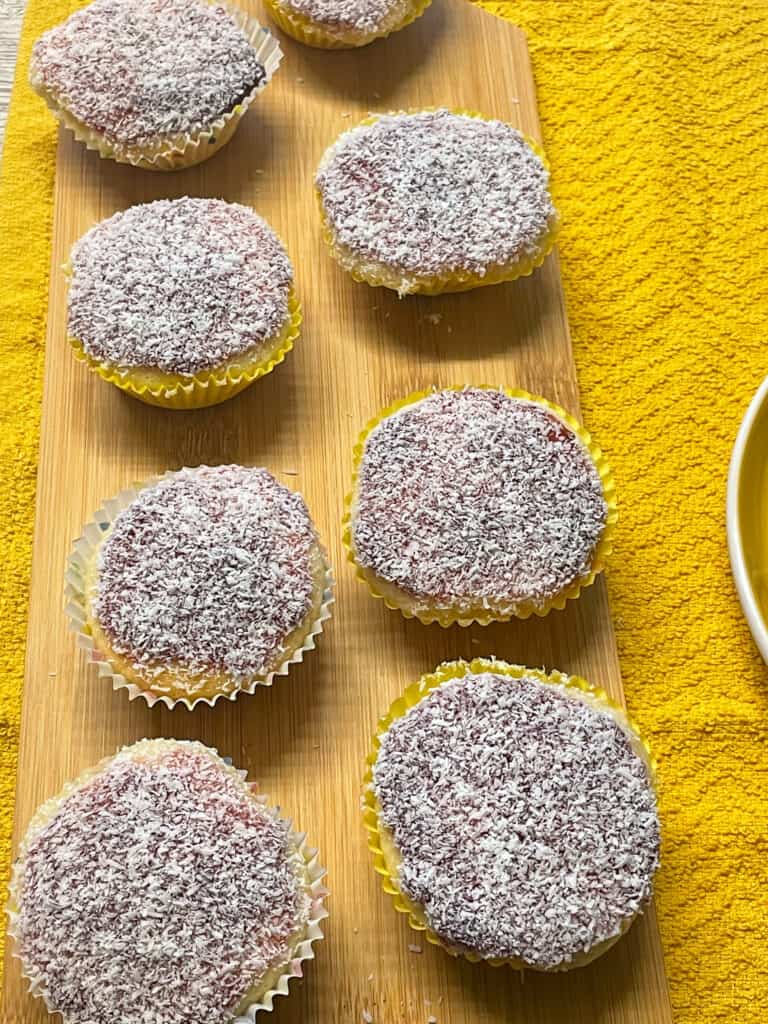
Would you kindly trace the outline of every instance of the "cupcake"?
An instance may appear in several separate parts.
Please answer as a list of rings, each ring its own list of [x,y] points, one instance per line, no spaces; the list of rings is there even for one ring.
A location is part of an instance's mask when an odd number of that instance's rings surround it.
[[[412,293],[433,294],[464,290],[514,279],[538,267],[554,244],[558,218],[549,193],[547,164],[537,146],[510,125],[473,114],[440,109],[372,116],[344,134],[325,153],[316,176],[325,238],[334,257],[355,280],[396,290],[401,296]]]
[[[144,739],[91,768],[38,810],[23,838],[10,885],[9,930],[32,992],[67,1024],[110,1024],[145,1021],[154,1024],[224,1024],[253,1017],[258,1009],[271,1009],[274,995],[288,993],[288,979],[302,975],[302,962],[313,957],[312,942],[321,937],[324,890],[315,853],[245,780],[245,776],[200,743]]]
[[[196,164],[215,154],[232,136],[242,116],[279,65],[282,54],[272,35],[246,14],[223,3],[200,0],[97,0],[39,38],[32,51],[29,82],[77,139],[106,158],[152,170],[172,170]]]
[[[145,402],[167,408],[186,409],[214,405],[238,393],[283,360],[298,335],[302,315],[293,288],[293,270],[283,245],[267,223],[249,208],[217,199],[181,198],[138,205],[98,223],[75,244],[69,262],[68,333],[76,354],[104,379]]]
[[[388,606],[425,623],[460,624],[542,615],[577,596],[603,567],[617,515],[613,483],[605,459],[575,418],[550,402],[517,390],[470,387],[418,392],[383,411],[365,429],[355,449],[353,491],[347,500],[344,541],[359,576]]]
[[[360,47],[405,27],[421,15],[429,5],[429,0],[323,0],[264,0],[272,16],[282,30],[297,40],[310,46],[327,49],[339,49]]]
[[[280,484],[266,470],[233,465],[180,470],[107,502],[76,544],[67,571],[68,614],[82,646],[90,650],[103,675],[112,679],[114,688],[128,687],[130,697],[142,696],[150,705],[160,700],[171,708],[177,701],[189,708],[202,701],[209,703],[269,684],[311,649],[329,613],[332,580],[326,558],[302,497]]]
[[[542,971],[561,971],[581,966],[601,955],[623,935],[651,898],[653,880],[659,861],[660,831],[654,787],[654,765],[647,746],[621,708],[583,681],[489,660],[446,664],[408,689],[380,722],[366,778],[365,820],[376,865],[398,909],[409,914],[411,925],[456,956]]]

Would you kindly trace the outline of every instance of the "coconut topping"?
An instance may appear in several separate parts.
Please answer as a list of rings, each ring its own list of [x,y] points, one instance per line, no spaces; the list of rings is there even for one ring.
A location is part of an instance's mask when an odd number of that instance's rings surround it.
[[[30,71],[33,84],[47,93],[82,124],[123,146],[149,144],[161,136],[191,133],[211,126],[218,118],[232,110],[265,80],[265,71],[244,31],[223,5],[194,0],[97,0],[42,36],[34,46]]]
[[[351,251],[357,258],[393,267],[409,275],[433,275],[464,270],[483,276],[490,266],[507,264],[538,253],[542,239],[556,216],[548,191],[548,171],[518,131],[503,122],[458,115],[443,109],[432,112],[386,115],[343,134],[325,155],[315,180],[336,242]]]
[[[433,691],[393,724],[382,738],[373,774],[373,786],[385,824],[402,859],[397,877],[404,893],[423,908],[429,925],[447,944],[491,958],[517,958],[536,968],[558,968],[618,933],[650,898],[659,856],[659,826],[655,797],[646,764],[632,747],[628,735],[611,714],[586,703],[566,687],[546,684],[529,675],[519,680],[485,672],[449,681]]]
[[[280,6],[291,12],[298,14],[329,29],[350,30],[362,33],[375,33],[393,28],[405,19],[412,6],[409,0],[278,0]]]
[[[570,428],[553,413],[535,402],[510,397],[500,390],[469,388],[437,392],[385,418],[367,437],[360,467],[353,513],[352,537],[357,563],[410,594],[418,609],[489,607],[499,612],[513,612],[523,601],[541,605],[590,571],[593,553],[606,525],[607,509],[598,472],[583,445]]]
[[[125,749],[61,800],[51,819],[37,831],[30,830],[16,875],[18,915],[12,922],[24,968],[52,1009],[58,1010],[69,1024],[228,1024],[242,998],[270,969],[282,967],[291,957],[293,941],[308,920],[310,900],[300,877],[302,863],[286,823],[257,802],[245,780],[200,743],[170,741],[145,741]]]
[[[149,368],[187,376],[219,366],[238,357],[273,345],[289,318],[289,295],[293,278],[292,268],[284,247],[266,222],[249,208],[220,200],[187,198],[140,204],[98,223],[75,244],[71,257],[72,276],[68,299],[68,332],[92,358],[123,368]]]
[[[305,622],[312,607],[319,548],[316,533],[302,497],[284,487],[265,470],[232,466],[182,470],[141,491],[128,507],[118,515],[98,554],[98,577],[92,611],[115,651],[131,660],[134,670],[147,680],[167,669],[180,668],[193,677],[221,673],[240,681],[271,672],[284,658],[288,636]]]

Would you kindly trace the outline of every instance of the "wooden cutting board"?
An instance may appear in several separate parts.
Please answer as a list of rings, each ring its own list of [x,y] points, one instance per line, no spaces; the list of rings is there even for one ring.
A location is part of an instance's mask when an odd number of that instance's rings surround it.
[[[456,296],[399,300],[394,294],[354,283],[331,261],[321,242],[311,176],[327,144],[370,111],[438,105],[473,108],[509,121],[537,139],[540,133],[530,62],[523,32],[459,0],[439,0],[417,24],[364,50],[332,53],[310,50],[285,38],[285,63],[224,151],[196,169],[163,176],[103,161],[62,134],[58,155],[50,300],[36,526],[16,814],[16,843],[37,805],[86,767],[141,737],[199,738],[246,769],[320,847],[332,893],[326,941],[289,999],[279,999],[274,1019],[285,1024],[360,1024],[366,1010],[378,1024],[486,1024],[514,1021],[529,1024],[666,1024],[671,1020],[661,947],[653,908],[600,962],[571,974],[550,976],[470,965],[423,943],[391,906],[371,868],[358,805],[363,766],[377,718],[406,685],[445,659],[491,654],[516,662],[581,674],[622,699],[621,681],[605,586],[601,580],[564,611],[521,623],[447,630],[406,620],[370,597],[342,556],[340,521],[355,437],[372,414],[398,397],[432,384],[501,383],[546,395],[578,415],[578,391],[556,254],[530,279]],[[271,689],[195,712],[152,709],[99,681],[66,629],[62,597],[64,564],[73,539],[101,502],[130,483],[167,469],[223,461],[265,466],[305,496],[332,558],[338,580],[335,613],[315,652]],[[208,412],[172,413],[146,407],[99,380],[73,359],[65,340],[65,282],[59,269],[74,241],[96,221],[134,203],[184,195],[217,196],[252,205],[271,222],[289,247],[305,312],[304,333],[284,365],[237,398]],[[44,1021],[42,1003],[27,996],[17,961],[8,955],[4,1005],[7,1024]]]

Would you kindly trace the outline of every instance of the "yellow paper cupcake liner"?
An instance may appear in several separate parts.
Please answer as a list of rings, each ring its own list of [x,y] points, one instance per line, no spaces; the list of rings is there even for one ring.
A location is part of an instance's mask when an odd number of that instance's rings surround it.
[[[297,868],[303,877],[303,886],[309,901],[308,919],[302,933],[293,942],[290,961],[261,980],[256,995],[247,995],[237,1008],[237,1021],[255,1021],[258,1011],[272,1011],[275,997],[288,994],[291,979],[303,977],[303,964],[315,958],[313,944],[325,938],[320,923],[329,916],[324,902],[330,892],[322,882],[327,872],[319,863],[317,850],[308,845],[305,833],[291,831],[289,837]],[[20,844],[12,869],[6,913],[8,917],[8,934],[13,941],[12,955],[22,963],[22,974],[29,983],[30,994],[42,999],[50,1014],[60,1013],[65,1020],[67,1016],[52,1003],[40,979],[28,974],[19,951],[20,937],[18,929],[24,858],[34,837],[52,820],[64,800],[79,790],[108,766],[114,757],[106,757],[72,781],[67,782],[61,792],[40,806],[33,817]],[[221,758],[217,750],[196,742],[158,739],[144,739],[131,746],[145,748],[150,753],[163,746],[181,742],[204,749],[207,753],[224,762],[229,772],[246,782],[248,772],[234,768],[230,758]],[[271,806],[268,798],[258,792],[258,784],[247,783],[255,799],[275,820],[284,822],[291,828],[291,822],[281,816],[278,808]]]
[[[207,3],[224,6],[245,34],[265,72],[265,78],[231,110],[220,116],[206,127],[192,132],[164,135],[149,143],[129,145],[109,140],[106,136],[90,128],[74,116],[31,70],[30,85],[46,103],[53,114],[87,149],[96,151],[103,158],[153,171],[171,171],[187,168],[202,162],[215,154],[232,138],[242,118],[258,95],[267,85],[280,64],[283,54],[275,38],[253,18],[224,0],[203,0]]]
[[[314,187],[320,212],[322,237],[333,257],[356,282],[394,290],[401,296],[415,294],[431,296],[465,291],[512,281],[532,274],[544,261],[556,243],[560,227],[559,217],[556,212],[538,243],[537,251],[506,264],[489,265],[484,274],[457,270],[438,275],[409,274],[398,271],[388,264],[362,258],[339,241],[325,211],[321,189]],[[373,124],[384,116],[427,112],[437,110],[435,106],[391,112],[387,115],[377,114],[371,115],[362,120],[358,127]],[[523,139],[537,155],[548,172],[550,167],[542,148],[535,140],[521,132]],[[451,108],[453,114],[487,120],[484,114],[469,109]]]
[[[326,553],[318,539],[317,556],[322,572],[322,584],[313,618],[302,629],[304,633],[302,641],[283,661],[269,672],[241,680],[236,686],[204,696],[172,696],[167,693],[153,691],[147,681],[141,685],[123,675],[116,662],[97,642],[91,623],[89,589],[92,572],[100,549],[118,515],[134,501],[140,492],[164,479],[175,476],[183,470],[167,472],[126,489],[104,503],[74,543],[67,562],[64,592],[65,608],[70,630],[76,634],[77,646],[87,652],[88,658],[97,668],[99,678],[111,681],[113,691],[126,690],[130,701],[141,698],[150,708],[159,703],[170,709],[183,707],[190,711],[201,705],[213,707],[220,700],[235,701],[240,694],[253,694],[259,686],[271,686],[277,678],[287,676],[292,665],[301,663],[308,652],[315,649],[316,641],[332,611],[334,578]]]
[[[363,785],[363,823],[368,836],[368,847],[372,855],[375,872],[380,876],[384,892],[391,896],[395,909],[406,916],[411,928],[423,934],[429,943],[440,947],[454,957],[461,957],[473,963],[483,962],[495,967],[506,966],[521,970],[534,968],[517,958],[486,958],[474,952],[445,942],[429,925],[423,909],[401,891],[395,867],[385,853],[385,849],[395,847],[381,818],[381,808],[373,788],[373,772],[383,736],[395,721],[401,718],[432,691],[450,680],[462,678],[466,675],[488,672],[517,679],[530,675],[543,683],[567,688],[595,708],[609,712],[626,733],[634,751],[646,765],[653,788],[657,789],[657,763],[650,746],[624,708],[612,699],[603,689],[592,685],[581,677],[569,676],[558,671],[550,673],[479,656],[470,662],[461,660],[443,663],[437,669],[406,688],[379,720],[371,751],[367,757]],[[600,943],[568,965],[546,971],[552,973],[584,966],[602,955],[628,931],[633,919],[624,922],[618,934]]]
[[[412,0],[407,15],[391,26],[369,33],[352,30],[334,30],[313,21],[306,16],[283,7],[278,0],[265,0],[265,4],[277,25],[288,35],[307,46],[324,49],[349,49],[361,47],[369,44],[377,39],[384,38],[410,24],[423,14],[430,5],[431,0]]]
[[[168,409],[185,410],[199,409],[219,404],[237,395],[255,381],[269,373],[286,358],[299,334],[303,318],[300,304],[292,288],[288,300],[289,316],[268,355],[256,358],[240,357],[221,367],[208,371],[203,371],[190,378],[157,370],[143,371],[124,369],[103,363],[85,352],[82,341],[69,337],[75,356],[104,380],[147,404]]]
[[[414,599],[394,585],[387,583],[357,562],[352,534],[352,522],[357,482],[368,436],[380,423],[398,411],[442,390],[462,391],[466,385],[452,385],[439,388],[434,386],[414,393],[393,403],[371,419],[360,434],[353,450],[352,491],[346,495],[342,538],[348,560],[354,565],[357,578],[365,584],[374,597],[383,600],[388,608],[399,611],[407,618],[417,617],[425,626],[436,622],[443,627],[508,621],[513,618],[526,619],[534,614],[542,618],[553,609],[563,610],[567,601],[578,598],[583,589],[591,585],[603,570],[613,547],[613,540],[618,514],[615,486],[610,466],[602,451],[579,421],[561,407],[542,397],[534,395],[524,390],[504,387],[499,389],[491,385],[471,385],[484,390],[500,390],[509,397],[536,403],[554,414],[571,429],[589,455],[600,477],[607,513],[605,527],[593,554],[588,575],[576,580],[553,597],[541,604],[531,601],[520,602],[514,611],[504,614],[482,607],[460,612],[453,609],[431,608],[417,611],[413,606]]]

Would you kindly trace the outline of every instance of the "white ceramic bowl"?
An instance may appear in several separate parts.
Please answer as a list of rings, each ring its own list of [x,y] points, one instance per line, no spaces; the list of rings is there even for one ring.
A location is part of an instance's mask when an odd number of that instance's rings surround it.
[[[737,436],[730,462],[727,495],[727,528],[730,560],[736,586],[744,613],[756,643],[764,660],[768,663],[768,377],[766,377],[747,409]]]

